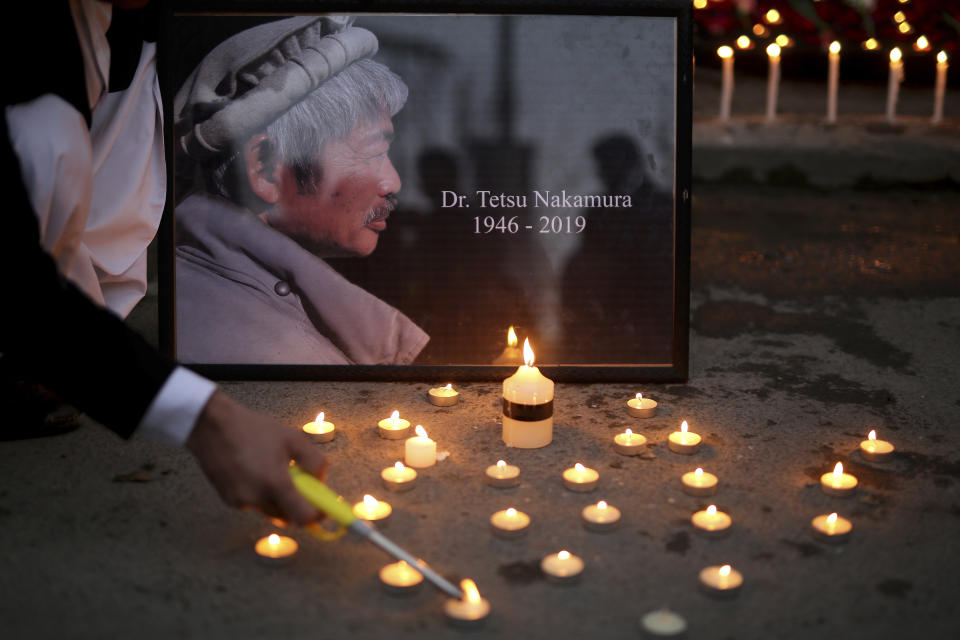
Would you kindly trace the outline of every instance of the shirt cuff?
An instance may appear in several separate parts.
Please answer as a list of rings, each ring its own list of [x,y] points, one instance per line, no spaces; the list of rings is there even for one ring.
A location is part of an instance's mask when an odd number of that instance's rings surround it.
[[[216,384],[181,366],[177,366],[172,372],[151,403],[134,433],[145,438],[170,444],[181,446],[185,443],[210,397],[216,389]]]

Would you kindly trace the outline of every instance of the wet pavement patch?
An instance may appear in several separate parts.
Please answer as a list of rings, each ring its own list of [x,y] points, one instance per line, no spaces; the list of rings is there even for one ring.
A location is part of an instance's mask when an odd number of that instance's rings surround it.
[[[509,583],[518,584],[528,584],[545,578],[540,568],[540,564],[539,560],[527,561],[529,562],[518,561],[498,566],[497,573]]]
[[[877,591],[886,596],[898,598],[904,598],[913,586],[911,582],[897,578],[891,578],[882,581],[876,584]]]
[[[787,539],[781,539],[781,542],[797,551],[801,557],[805,558],[815,556],[820,554],[824,551],[822,548],[814,544],[807,542],[800,542]]]
[[[811,359],[805,356],[784,356],[770,362],[756,362],[746,361],[726,369],[733,372],[758,375],[770,379],[759,389],[746,391],[764,400],[773,392],[780,391],[807,397],[826,403],[843,403],[881,407],[889,403],[895,403],[895,398],[889,391],[882,389],[868,389],[856,381],[849,380],[835,374],[830,374],[814,376],[807,371]]]
[[[688,532],[682,531],[676,533],[669,538],[666,543],[665,546],[666,551],[677,553],[683,556],[690,547],[690,537]]]
[[[842,317],[827,316],[823,314],[783,313],[752,302],[727,300],[729,301],[708,301],[698,307],[693,315],[691,327],[703,336],[719,338],[731,338],[746,333],[802,334],[823,336],[831,340],[843,351],[878,366],[893,368],[905,372],[911,360],[911,355],[883,339],[868,325]]]

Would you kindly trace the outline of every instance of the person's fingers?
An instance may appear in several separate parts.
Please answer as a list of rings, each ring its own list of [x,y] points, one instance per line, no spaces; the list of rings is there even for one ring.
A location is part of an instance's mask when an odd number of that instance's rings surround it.
[[[321,516],[320,512],[307,501],[296,489],[289,477],[284,486],[279,487],[274,496],[274,500],[279,507],[283,517],[301,526],[317,521]]]
[[[327,460],[325,456],[321,453],[316,445],[301,433],[295,433],[290,443],[291,452],[291,456],[303,470],[323,480],[326,474]]]

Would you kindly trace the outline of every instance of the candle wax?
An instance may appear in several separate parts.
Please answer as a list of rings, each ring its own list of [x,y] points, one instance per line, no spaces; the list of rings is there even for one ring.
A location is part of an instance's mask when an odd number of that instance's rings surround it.
[[[625,432],[616,435],[614,439],[615,449],[619,454],[632,456],[639,455],[645,451],[645,446],[647,441],[646,437],[640,434],[629,432]]]
[[[588,492],[596,489],[599,477],[598,472],[593,469],[581,466],[581,468],[573,467],[564,470],[563,475],[564,484],[567,489],[577,492]]]
[[[526,513],[513,509],[508,509],[495,512],[490,519],[491,528],[496,536],[510,538],[518,537],[526,533],[531,522],[530,518]]]
[[[406,562],[402,560],[397,562],[386,565],[379,572],[379,577],[381,582],[388,592],[400,595],[406,595],[414,593],[423,582],[423,576]]]
[[[621,514],[620,510],[601,501],[596,504],[586,506],[581,513],[584,525],[588,529],[593,531],[604,532],[611,531],[619,526],[621,518]]]
[[[711,473],[705,472],[698,473],[695,471],[685,473],[681,478],[684,492],[693,496],[706,496],[715,494],[718,486],[718,480],[717,476]]]
[[[699,577],[701,585],[708,594],[720,597],[732,597],[738,592],[743,583],[743,577],[741,573],[735,569],[730,568],[728,574],[724,575],[720,566],[712,566],[704,568],[700,573]]]
[[[520,471],[517,466],[506,464],[501,465],[499,464],[491,465],[485,470],[485,480],[488,485],[499,488],[505,488],[517,486],[519,483],[519,477]]]
[[[727,534],[732,524],[732,518],[727,514],[718,510],[714,506],[713,510],[703,510],[695,512],[690,519],[699,532],[713,536],[718,536]]]
[[[298,550],[298,545],[296,541],[289,537],[275,534],[258,539],[255,545],[255,550],[261,562],[273,566],[278,566],[287,563]]]
[[[585,566],[583,560],[577,556],[562,551],[557,554],[552,554],[545,557],[541,560],[541,568],[545,575],[554,581],[563,583],[575,581],[579,578]]]
[[[832,522],[829,513],[815,517],[811,522],[811,526],[814,536],[823,541],[834,543],[839,543],[846,542],[852,529],[852,524],[848,519],[837,516]]]
[[[382,470],[381,477],[386,488],[392,491],[405,491],[413,488],[418,474],[413,468],[401,464],[399,468],[395,465]]]
[[[406,440],[405,445],[405,464],[412,467],[419,468],[426,468],[432,466],[436,463],[436,442],[425,435],[417,435]]]
[[[378,432],[379,436],[385,439],[397,440],[405,438],[409,436],[410,422],[399,417],[395,420],[391,417],[379,421],[378,426]]]

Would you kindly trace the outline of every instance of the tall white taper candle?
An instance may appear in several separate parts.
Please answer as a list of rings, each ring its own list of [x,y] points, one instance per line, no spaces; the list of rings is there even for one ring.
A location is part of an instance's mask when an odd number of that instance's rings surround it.
[[[890,51],[890,59],[889,76],[886,109],[886,121],[891,122],[895,121],[896,105],[898,99],[899,85],[903,78],[903,70],[902,53],[900,49],[896,47]]]
[[[941,122],[943,115],[943,108],[948,66],[946,51],[940,51],[937,56],[937,71],[935,85],[935,100],[932,121],[935,124]]]
[[[837,113],[838,81],[839,79],[840,44],[837,40],[830,44],[829,49],[828,85],[827,108],[827,123],[836,123]]]
[[[734,80],[733,73],[734,60],[732,48],[726,45],[718,48],[717,52],[722,61],[722,82],[721,91],[720,112],[719,116],[721,121],[728,121],[730,116]]]
[[[780,75],[780,47],[776,44],[770,44],[766,49],[769,61],[769,70],[766,100],[766,120],[771,123],[776,116],[778,97],[778,91]]]

